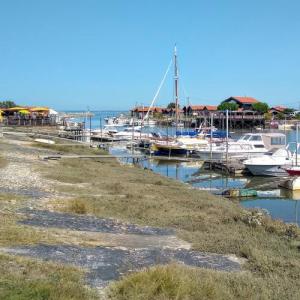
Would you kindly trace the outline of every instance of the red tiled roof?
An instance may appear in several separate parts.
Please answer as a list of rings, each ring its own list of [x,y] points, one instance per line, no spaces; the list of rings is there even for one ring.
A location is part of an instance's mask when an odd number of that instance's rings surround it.
[[[272,111],[272,109],[277,111],[282,112],[287,108],[283,106],[274,106],[276,107],[272,107],[271,109]]]
[[[149,108],[150,107],[136,107],[131,111],[138,112],[143,112],[147,113],[149,109]],[[153,107],[151,108],[150,109],[150,111],[153,112],[162,112],[162,108],[158,107]]]
[[[256,99],[251,97],[250,97],[232,96],[234,97],[230,97],[240,102],[241,103],[247,104],[251,104],[261,102]]]
[[[217,110],[217,106],[213,105],[209,105],[205,106],[206,109],[210,111],[216,111]]]
[[[210,110],[208,111],[213,111],[217,110],[217,106],[211,105],[190,105],[192,106],[188,106],[194,111],[201,111],[205,109]]]
[[[203,105],[193,105],[189,106],[192,110],[203,110],[205,106]]]

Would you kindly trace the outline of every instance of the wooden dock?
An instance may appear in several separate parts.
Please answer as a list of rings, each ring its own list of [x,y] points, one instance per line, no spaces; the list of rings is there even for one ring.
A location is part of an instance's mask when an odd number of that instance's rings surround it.
[[[200,160],[196,158],[188,157],[183,156],[183,157],[170,156],[166,156],[160,155],[162,156],[155,155],[153,156],[147,156],[148,159],[158,160],[162,161],[166,161],[183,162],[199,162]]]
[[[207,169],[221,172],[228,175],[240,175],[246,172],[246,169],[244,165],[240,162],[236,160],[226,162],[224,161],[222,161],[208,160],[204,162],[204,168]]]
[[[45,160],[49,160],[68,159],[116,159],[114,158],[121,159],[143,159],[147,157],[144,155],[135,155],[129,154],[127,155],[54,155],[40,156],[41,159]]]

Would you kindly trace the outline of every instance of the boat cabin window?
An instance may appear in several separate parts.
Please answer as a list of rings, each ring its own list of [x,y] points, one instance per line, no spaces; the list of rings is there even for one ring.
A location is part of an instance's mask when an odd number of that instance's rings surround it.
[[[285,137],[272,137],[271,140],[271,145],[285,145]]]
[[[255,136],[251,136],[249,140],[252,141],[262,141],[262,137],[258,135],[253,135]]]
[[[252,136],[248,134],[243,136],[242,135],[241,140],[246,141],[250,139],[251,137]]]
[[[264,148],[264,145],[260,144],[258,144],[253,146],[256,148]]]

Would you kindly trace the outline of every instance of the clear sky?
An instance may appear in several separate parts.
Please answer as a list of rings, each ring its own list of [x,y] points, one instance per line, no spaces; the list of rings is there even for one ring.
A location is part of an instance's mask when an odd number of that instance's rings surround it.
[[[298,108],[300,104],[300,1],[262,0],[221,0],[217,1],[211,0],[82,0],[0,0],[0,100],[10,99],[20,104],[37,105],[47,105],[60,110],[75,109],[79,110],[89,108],[95,110],[118,109],[128,109],[137,103],[149,105],[172,56],[173,47],[177,42],[181,81],[180,92],[182,105],[186,104],[186,97],[189,95],[191,104],[216,104],[230,96],[251,96],[274,105],[289,105]],[[170,73],[158,101],[159,105],[168,104],[172,99],[172,77]]]

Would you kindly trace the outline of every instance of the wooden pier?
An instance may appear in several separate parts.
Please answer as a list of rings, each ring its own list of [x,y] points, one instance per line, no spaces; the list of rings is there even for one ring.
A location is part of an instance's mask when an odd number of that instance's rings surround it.
[[[182,156],[184,157],[167,156],[160,155],[162,156],[155,155],[157,156],[149,156],[146,158],[150,159],[164,161],[184,162],[199,162],[200,160],[196,158],[188,157]]]
[[[236,160],[232,160],[227,162],[225,161],[208,160],[204,162],[204,168],[207,169],[212,170],[219,171],[225,174],[229,175],[240,175],[246,172],[246,169],[244,165],[240,162]]]
[[[129,154],[127,155],[54,155],[40,156],[41,159],[45,160],[49,160],[68,159],[116,159],[114,158],[121,159],[129,159],[127,158],[134,159],[143,159],[147,157],[144,155],[139,155]]]

